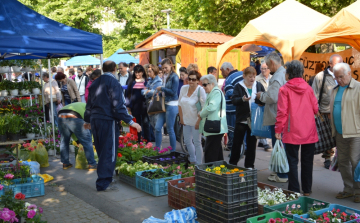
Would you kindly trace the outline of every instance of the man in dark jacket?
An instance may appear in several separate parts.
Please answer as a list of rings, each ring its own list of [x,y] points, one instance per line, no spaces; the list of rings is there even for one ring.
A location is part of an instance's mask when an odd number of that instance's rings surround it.
[[[117,191],[118,188],[114,186],[110,186],[112,179],[117,157],[116,153],[118,146],[118,136],[120,135],[118,123],[122,120],[135,128],[140,132],[142,128],[138,124],[132,121],[132,116],[128,114],[125,104],[125,100],[122,87],[116,79],[114,75],[116,74],[116,64],[112,61],[106,61],[103,65],[103,72],[105,73],[95,80],[89,88],[89,92],[84,119],[86,123],[84,124],[85,128],[92,129],[95,146],[99,159],[97,170],[98,178],[96,182],[96,187],[98,191]]]

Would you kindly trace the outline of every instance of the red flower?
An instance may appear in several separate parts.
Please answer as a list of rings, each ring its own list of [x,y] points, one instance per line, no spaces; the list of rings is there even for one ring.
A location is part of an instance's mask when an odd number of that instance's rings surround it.
[[[25,198],[25,195],[21,193],[17,193],[15,196],[15,199],[22,200],[26,199]]]
[[[121,155],[123,154],[119,153],[116,155],[120,158],[123,156]]]
[[[127,146],[130,147],[132,146],[132,143],[128,143]]]
[[[140,148],[144,148],[144,146],[140,146]]]

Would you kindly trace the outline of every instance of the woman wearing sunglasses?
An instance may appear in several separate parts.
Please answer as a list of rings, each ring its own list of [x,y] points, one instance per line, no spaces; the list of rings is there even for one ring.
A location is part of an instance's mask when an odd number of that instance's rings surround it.
[[[190,164],[202,164],[203,152],[201,141],[201,134],[198,129],[195,129],[195,124],[197,123],[198,115],[205,103],[206,97],[205,89],[198,85],[198,84],[202,75],[197,71],[194,70],[189,73],[188,78],[188,85],[185,85],[181,88],[179,98],[179,104],[178,108],[179,110],[180,122],[183,126],[183,130],[184,140],[190,155]]]
[[[196,124],[195,129],[199,128],[199,132],[204,134],[206,137],[205,148],[205,163],[223,160],[223,154],[221,142],[223,135],[228,132],[226,117],[226,102],[222,91],[218,88],[217,83],[215,76],[211,75],[206,75],[202,77],[201,76],[200,80],[204,89],[206,93],[208,93],[205,103],[201,111],[198,116],[201,120],[200,125]],[[215,133],[206,132],[204,128],[205,122],[210,121],[220,121],[220,131]]]

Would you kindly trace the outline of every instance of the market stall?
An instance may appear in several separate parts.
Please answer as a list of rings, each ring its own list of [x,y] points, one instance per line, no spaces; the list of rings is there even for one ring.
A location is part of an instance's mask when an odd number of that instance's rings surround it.
[[[105,59],[104,58],[104,62],[109,60],[113,61],[117,64],[121,63],[119,62],[124,62],[128,64],[131,62],[136,63],[134,64],[139,64],[139,59],[134,57],[129,54],[118,54],[124,52],[124,50],[122,49],[118,49],[116,52],[109,57]]]
[[[93,65],[100,65],[100,60],[94,57],[88,55],[86,56],[76,56],[70,59],[65,62],[65,66],[70,66]]]

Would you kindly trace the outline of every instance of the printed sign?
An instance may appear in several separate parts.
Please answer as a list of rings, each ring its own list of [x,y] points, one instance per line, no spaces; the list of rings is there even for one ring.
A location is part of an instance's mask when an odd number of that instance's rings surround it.
[[[167,34],[163,34],[159,36],[154,39],[153,40],[153,47],[162,46],[173,45],[177,44],[177,38],[173,36]]]
[[[304,66],[304,77],[305,81],[308,81],[310,77],[311,77],[317,74],[315,74],[315,69],[316,63],[323,63],[326,69],[329,65],[329,60],[330,56],[334,54],[338,54],[341,55],[344,61],[345,62],[349,64],[352,71],[352,74],[353,78],[359,81],[360,79],[360,53],[356,50],[352,48],[344,51],[333,53],[320,54],[310,53],[306,53],[308,52],[303,53],[300,59]]]

